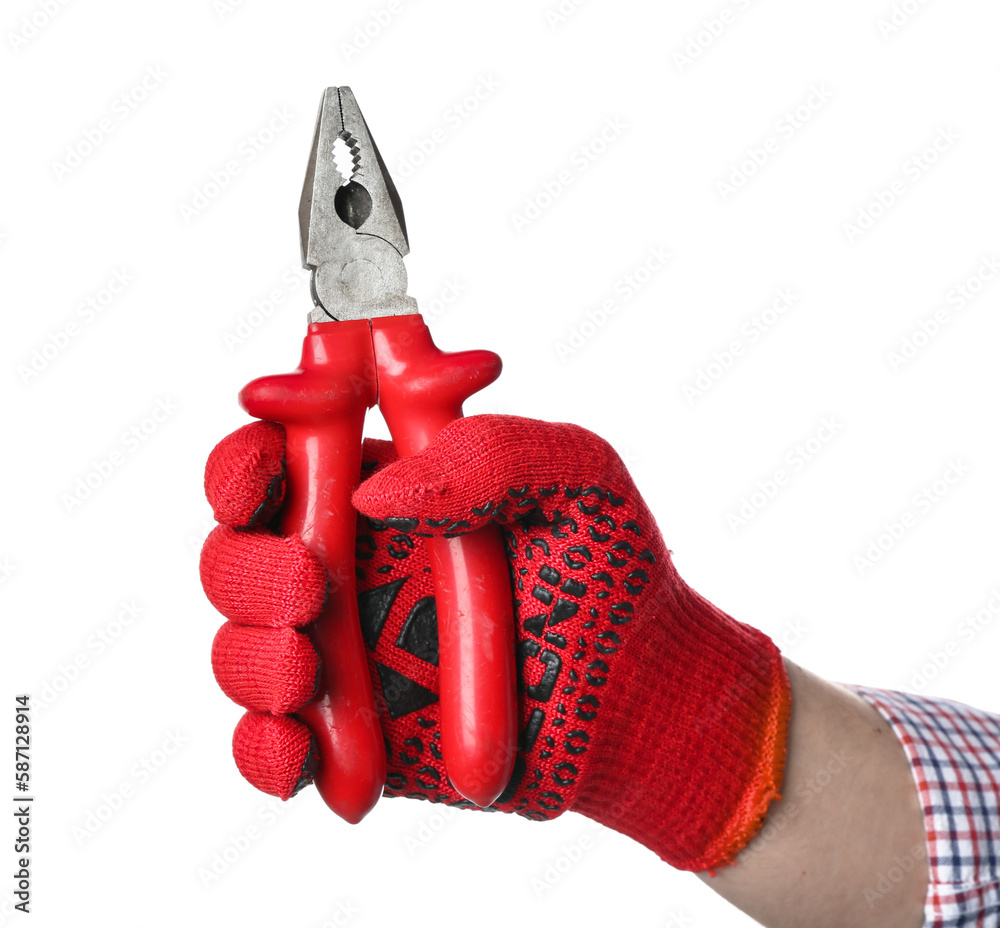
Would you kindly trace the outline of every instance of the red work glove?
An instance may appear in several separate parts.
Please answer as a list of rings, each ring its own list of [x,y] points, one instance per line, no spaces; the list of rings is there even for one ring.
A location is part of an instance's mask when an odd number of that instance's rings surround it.
[[[503,525],[516,601],[520,741],[514,774],[495,808],[543,820],[573,809],[638,840],[677,868],[703,871],[730,861],[755,833],[781,784],[791,694],[779,650],[765,634],[735,621],[691,590],[676,573],[657,527],[619,457],[606,442],[580,427],[505,416],[477,416],[454,421],[421,455],[397,461],[390,443],[366,440],[362,481],[354,496],[358,520],[358,584],[361,621],[388,751],[386,794],[470,806],[449,784],[442,761],[437,698],[437,638],[432,582],[422,536],[475,529],[491,519]],[[301,629],[321,612],[328,576],[297,537],[280,538],[270,531],[283,496],[283,429],[260,421],[229,435],[212,453],[206,471],[206,491],[221,524],[207,539],[201,561],[202,582],[211,601],[229,620],[216,635],[212,657],[216,678],[227,695],[249,710],[236,728],[232,747],[239,770],[257,788],[287,799],[310,781],[314,760],[309,731],[293,714],[313,696],[319,658]]]

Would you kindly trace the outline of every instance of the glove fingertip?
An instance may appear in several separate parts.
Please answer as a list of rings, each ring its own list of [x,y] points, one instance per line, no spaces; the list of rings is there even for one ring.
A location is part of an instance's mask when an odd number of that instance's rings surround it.
[[[278,423],[262,421],[250,423],[224,438],[211,452],[205,470],[205,492],[218,523],[234,527],[251,527],[266,522],[275,514],[284,496],[285,476],[284,466],[285,438],[284,428]]]
[[[241,719],[235,729],[233,739],[233,757],[240,772],[256,789],[284,800],[290,799],[314,779],[318,755],[311,733],[303,723],[289,716],[277,716],[264,713],[247,712]]]
[[[384,523],[386,527],[419,534],[449,537],[470,532],[486,524],[501,513],[503,492],[499,489],[498,474],[482,456],[471,449],[465,434],[473,431],[466,425],[471,421],[459,419],[452,423],[425,449],[414,456],[400,459],[379,470],[357,487],[352,496],[353,506],[371,520]]]
[[[228,621],[217,632],[211,649],[211,661],[216,681],[227,696],[245,709],[282,714],[296,711],[312,699],[316,693],[320,674],[319,657],[309,638],[294,628],[274,628],[243,626]]]
[[[210,533],[203,546],[200,561],[201,582],[209,601],[227,618],[243,625],[280,627],[305,625],[314,620],[323,610],[328,592],[329,576],[324,566],[304,544],[298,535],[276,536],[264,531],[243,531],[220,525]]]
[[[421,515],[425,512],[435,510],[437,501],[446,493],[445,481],[440,477],[428,479],[422,471],[420,458],[411,458],[401,460],[387,466],[359,485],[352,495],[352,504],[362,513],[372,518],[383,519],[399,515],[404,510],[408,510],[407,515]]]

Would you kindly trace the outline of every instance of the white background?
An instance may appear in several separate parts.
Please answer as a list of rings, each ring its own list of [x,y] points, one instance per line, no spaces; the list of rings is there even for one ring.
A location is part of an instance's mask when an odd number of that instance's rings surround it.
[[[573,814],[545,826],[499,815],[456,814],[446,822],[427,804],[384,800],[361,826],[340,823],[311,790],[284,806],[257,793],[234,770],[228,740],[241,712],[216,689],[208,659],[219,618],[200,592],[196,553],[211,520],[201,489],[203,461],[216,440],[245,421],[235,394],[250,378],[295,367],[310,301],[299,265],[297,205],[319,97],[326,85],[351,84],[401,192],[410,229],[410,283],[442,348],[492,347],[506,359],[503,378],[466,407],[581,423],[610,439],[627,458],[687,581],[730,613],[769,632],[794,660],[831,679],[934,692],[997,711],[998,588],[997,283],[987,281],[960,311],[948,295],[998,255],[997,5],[984,1],[909,3],[886,35],[892,2],[821,4],[774,0],[663,4],[590,0],[579,5],[516,1],[488,6],[444,0],[353,2],[69,2],[47,21],[43,3],[11,0],[2,6],[0,248],[5,330],[0,349],[5,401],[2,676],[13,741],[13,694],[34,694],[34,924],[191,925],[622,924],[645,926],[751,924],[690,875],[674,872],[646,850]],[[897,371],[888,356],[942,306],[950,321]],[[735,530],[729,516],[780,468],[787,483]],[[913,524],[870,567],[855,559],[908,510]],[[622,282],[657,246],[672,257],[625,301]],[[788,457],[832,416],[838,432],[797,470]],[[130,281],[95,318],[78,309],[119,271]],[[796,298],[754,342],[746,332],[783,287]],[[532,884],[585,837],[581,858],[541,895]],[[945,476],[952,461],[969,470],[930,505],[914,497]],[[737,339],[744,350],[726,372],[708,366]],[[717,379],[693,402],[683,392],[702,372]],[[597,326],[587,316],[617,293],[616,311]],[[4,876],[0,924],[15,924]],[[456,280],[462,295],[449,306],[433,302]],[[915,676],[937,654],[941,668],[930,682]],[[282,302],[267,315],[253,309],[275,291]],[[87,477],[99,485],[82,503],[75,494]],[[4,824],[4,873],[13,861]]]

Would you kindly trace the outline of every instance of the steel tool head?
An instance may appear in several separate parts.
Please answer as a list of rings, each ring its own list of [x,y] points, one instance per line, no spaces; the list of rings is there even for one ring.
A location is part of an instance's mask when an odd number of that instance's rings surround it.
[[[312,289],[315,308],[310,315],[311,323],[418,312],[415,300],[406,295],[407,277],[402,258],[409,252],[401,201],[349,87],[333,87],[326,89],[321,103],[299,211],[303,266],[312,270]]]

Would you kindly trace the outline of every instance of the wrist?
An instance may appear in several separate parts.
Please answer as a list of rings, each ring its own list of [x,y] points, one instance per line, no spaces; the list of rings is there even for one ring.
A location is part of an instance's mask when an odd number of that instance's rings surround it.
[[[733,619],[684,584],[675,574],[663,587],[663,604],[644,626],[642,635],[631,635],[616,661],[621,697],[603,707],[602,723],[591,744],[587,767],[573,808],[602,824],[629,835],[681,870],[709,870],[731,861],[759,829],[771,801],[780,797],[790,705],[790,685],[778,647],[763,633]]]

